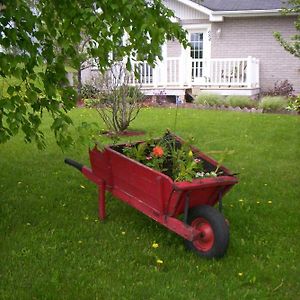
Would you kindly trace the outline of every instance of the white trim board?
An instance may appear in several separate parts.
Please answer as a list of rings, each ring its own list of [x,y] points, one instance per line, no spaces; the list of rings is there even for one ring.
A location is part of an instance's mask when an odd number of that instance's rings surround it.
[[[259,16],[280,16],[281,14],[282,9],[257,10],[250,10],[228,11],[214,11],[203,6],[190,0],[175,0],[189,7],[207,15],[208,15],[210,23],[211,22],[222,22],[224,21],[224,17],[240,17]]]

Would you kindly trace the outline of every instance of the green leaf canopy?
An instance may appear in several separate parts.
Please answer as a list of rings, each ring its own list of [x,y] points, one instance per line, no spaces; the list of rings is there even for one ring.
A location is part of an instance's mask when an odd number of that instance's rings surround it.
[[[68,86],[66,67],[71,67],[78,70],[82,59],[82,54],[78,52],[78,47],[84,36],[91,39],[86,55],[98,62],[99,70],[104,71],[112,64],[111,53],[114,53],[114,58],[135,57],[139,60],[147,60],[151,65],[160,57],[162,44],[169,39],[175,38],[186,46],[186,35],[179,24],[169,21],[174,14],[164,6],[160,0],[122,0],[118,1],[106,0],[97,1],[85,0],[8,0],[0,4],[0,130],[0,143],[4,143],[21,130],[25,135],[25,142],[35,141],[40,149],[45,146],[45,141],[41,127],[41,119],[44,111],[48,111],[53,119],[52,129],[55,134],[58,144],[63,147],[71,144],[72,140],[67,130],[72,122],[65,114],[74,106],[76,99],[76,92],[73,88]]]

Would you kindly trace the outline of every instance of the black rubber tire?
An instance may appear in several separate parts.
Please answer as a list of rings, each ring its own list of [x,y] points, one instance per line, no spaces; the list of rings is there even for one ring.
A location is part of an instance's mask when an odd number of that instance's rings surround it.
[[[227,250],[229,242],[229,228],[227,223],[223,215],[216,209],[210,206],[206,205],[201,205],[190,209],[188,214],[187,223],[190,225],[198,219],[201,220],[206,219],[206,225],[210,225],[214,238],[210,245],[208,245],[209,249],[202,250],[200,246],[200,239],[193,242],[187,240],[183,240],[187,249],[191,250],[200,256],[206,258],[220,258],[224,256]],[[202,224],[200,220],[201,225]]]

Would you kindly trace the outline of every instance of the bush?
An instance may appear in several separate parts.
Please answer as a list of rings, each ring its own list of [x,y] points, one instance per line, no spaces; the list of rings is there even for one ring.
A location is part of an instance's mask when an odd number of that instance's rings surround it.
[[[293,85],[287,80],[283,80],[285,81],[276,81],[273,88],[264,93],[264,95],[269,96],[277,96],[292,97],[295,95],[293,94],[294,90]]]
[[[251,100],[249,97],[245,96],[240,96],[236,95],[234,96],[228,96],[226,99],[226,103],[228,106],[244,108],[252,108],[257,106],[255,101]]]
[[[121,132],[127,129],[132,121],[136,118],[140,110],[143,100],[145,96],[137,87],[125,85],[120,86],[116,86],[112,85],[109,89],[104,90],[100,93],[96,99],[89,99],[85,100],[85,105],[90,108],[95,108],[109,131],[114,132]]]
[[[275,97],[267,96],[263,98],[262,98],[259,104],[259,107],[263,109],[263,111],[274,112],[278,112],[284,110],[288,105],[288,99],[284,97],[278,96]]]
[[[196,104],[207,105],[214,106],[212,105],[219,106],[223,105],[225,104],[225,100],[224,96],[218,94],[202,93],[201,94],[197,96],[195,102]]]
[[[291,111],[295,111],[299,113],[298,114],[300,113],[300,95],[296,96],[298,97],[294,97],[289,99],[289,103],[287,109]]]
[[[94,86],[90,84],[84,84],[81,89],[80,95],[82,99],[93,99],[97,98],[99,93],[99,89]]]

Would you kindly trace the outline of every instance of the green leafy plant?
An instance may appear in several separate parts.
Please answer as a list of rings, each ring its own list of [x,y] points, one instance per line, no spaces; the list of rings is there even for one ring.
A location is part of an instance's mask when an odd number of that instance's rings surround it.
[[[300,27],[300,0],[289,0],[288,3],[291,6],[282,10],[282,14],[285,15],[292,15],[297,16],[295,23],[294,21],[295,28],[298,32],[297,34],[293,35],[289,41],[283,38],[282,34],[280,32],[276,32],[275,31],[274,36],[284,49],[292,54],[296,57],[300,57],[300,33],[299,35]]]
[[[187,47],[186,33],[179,24],[171,21],[175,14],[163,5],[161,1],[146,1],[134,0],[112,1],[78,1],[17,0],[0,2],[0,29],[1,33],[0,46],[0,143],[4,143],[22,131],[26,142],[35,141],[40,148],[46,147],[41,120],[47,111],[53,120],[51,128],[55,135],[58,144],[63,148],[73,143],[70,128],[73,124],[72,120],[66,115],[75,105],[77,97],[77,92],[73,87],[69,87],[66,66],[77,70],[80,75],[87,61],[95,62],[101,72],[106,71],[115,61],[125,59],[127,69],[131,70],[130,56],[139,61],[146,61],[153,66],[161,55],[161,45],[167,40],[175,38]],[[79,91],[81,78],[78,78]],[[83,47],[79,52],[78,45]],[[126,43],[122,42],[126,36]]]
[[[284,97],[277,96],[275,97],[267,96],[262,98],[259,104],[259,108],[263,109],[263,111],[270,112],[278,112],[283,110],[287,108],[288,104],[288,99]]]
[[[231,96],[227,96],[225,101],[227,105],[233,107],[248,108],[252,108],[257,106],[257,104],[252,100],[248,97],[246,96],[235,95]]]
[[[219,172],[219,165],[215,171],[207,171],[204,169],[202,160],[192,151],[190,140],[184,143],[181,143],[174,138],[168,131],[161,139],[153,139],[136,144],[127,144],[121,149],[122,153],[134,160],[138,161],[147,166],[165,174],[172,178],[175,181],[191,181],[196,178],[215,177],[223,172]]]
[[[289,101],[287,108],[287,109],[291,111],[295,111],[299,113],[300,113],[300,95],[298,95],[298,96],[294,98],[290,98]]]
[[[99,93],[100,92],[98,88],[91,84],[84,84],[81,88],[80,97],[83,99],[96,99],[98,97]]]
[[[195,102],[197,104],[214,106],[220,106],[225,104],[225,100],[224,96],[218,94],[202,93],[196,97]]]

